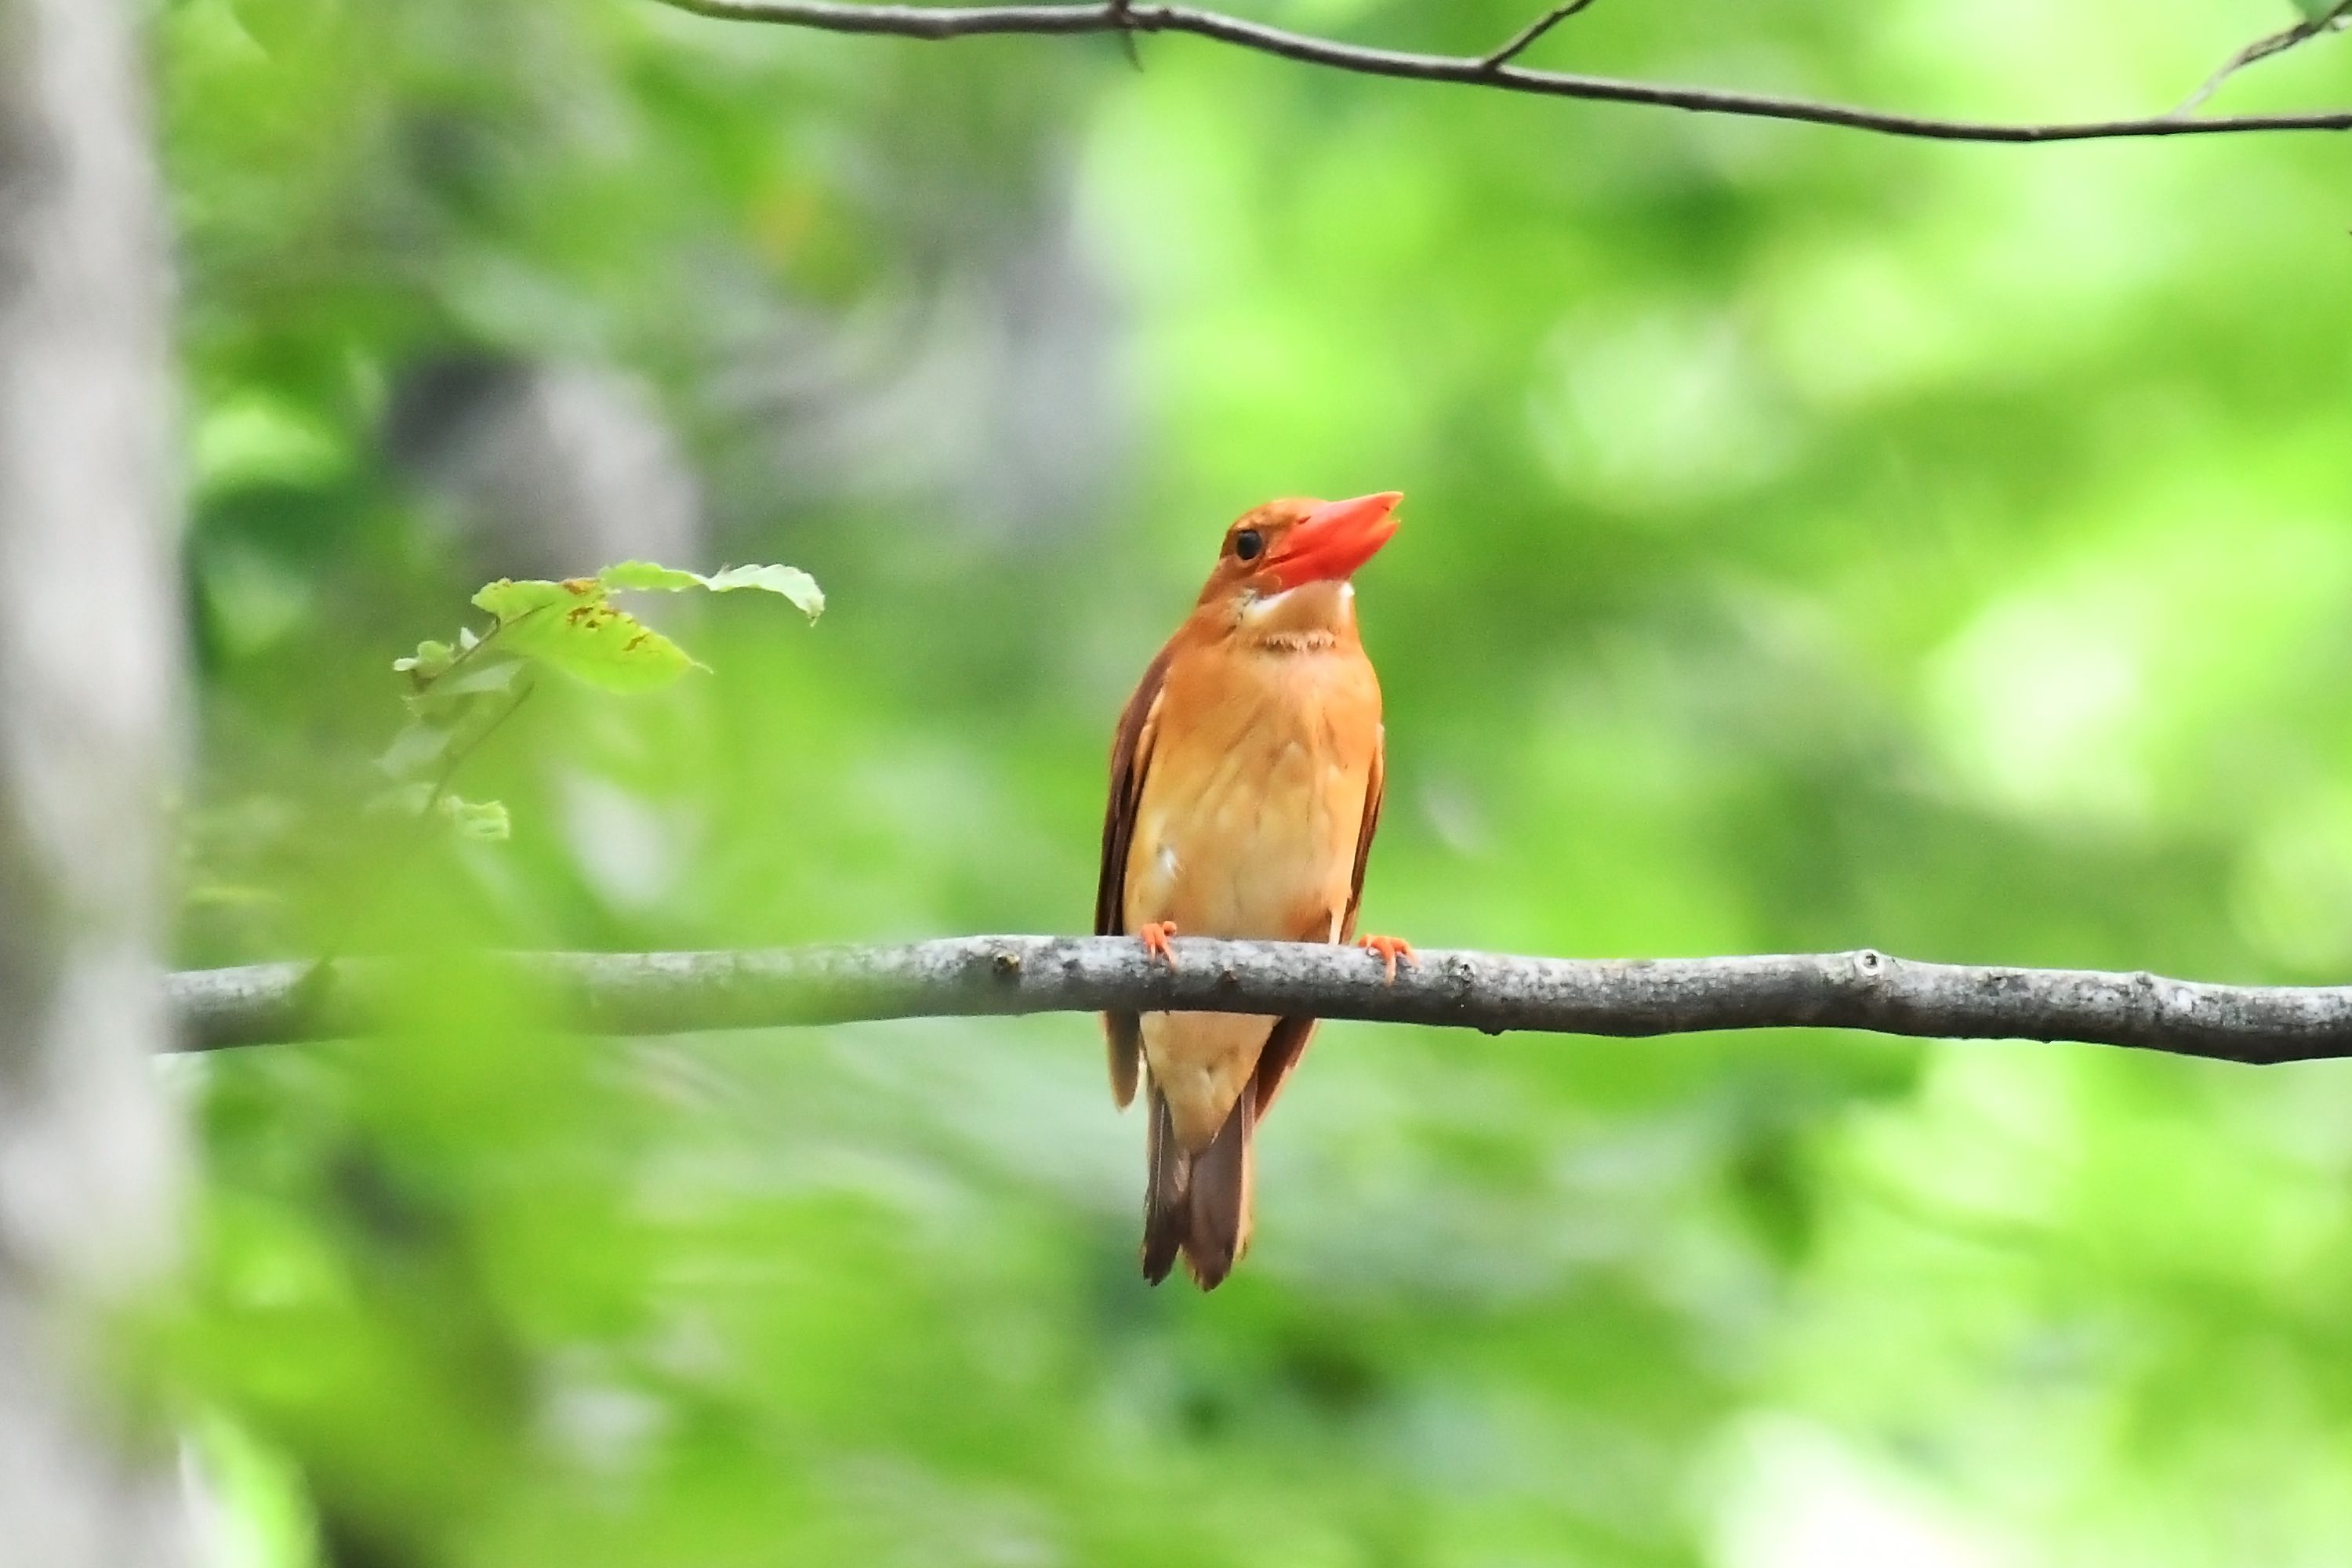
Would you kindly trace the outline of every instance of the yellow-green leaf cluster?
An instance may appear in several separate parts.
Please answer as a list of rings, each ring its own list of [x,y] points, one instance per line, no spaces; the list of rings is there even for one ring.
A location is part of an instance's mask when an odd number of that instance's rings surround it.
[[[554,581],[501,579],[477,593],[472,603],[496,618],[495,637],[506,655],[541,662],[604,689],[625,693],[657,689],[699,665],[675,641],[614,603],[612,595],[620,591],[760,590],[782,595],[814,620],[824,606],[822,591],[806,573],[783,565],[740,566],[708,575],[635,560],[608,567],[593,576]]]

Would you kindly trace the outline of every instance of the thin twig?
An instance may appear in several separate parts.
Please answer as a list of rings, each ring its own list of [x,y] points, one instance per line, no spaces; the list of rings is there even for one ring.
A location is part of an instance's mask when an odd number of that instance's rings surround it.
[[[1528,25],[1498,48],[1483,58],[1481,64],[1488,73],[1498,70],[1535,44],[1557,26],[1588,8],[1595,0],[1568,0]]]
[[[1297,62],[1381,77],[1471,85],[1544,96],[1664,107],[1693,112],[1815,123],[1902,137],[1970,142],[2026,143],[2288,131],[2352,131],[2352,109],[2196,119],[2172,113],[2135,119],[2036,123],[1984,122],[1906,114],[1771,95],[1533,69],[1512,63],[1490,69],[1483,58],[1434,56],[1351,45],[1286,31],[1226,15],[1173,4],[1017,4],[961,7],[853,4],[838,0],[659,0],[676,8],[716,19],[933,40],[982,35],[1075,35],[1113,30],[1186,33]]]
[[[1011,1015],[1061,1011],[1213,1011],[1624,1037],[1731,1029],[1833,1026],[1910,1037],[2102,1043],[2245,1064],[2352,1057],[2352,988],[2267,988],[2207,984],[2133,973],[1949,965],[1901,960],[1870,951],[1829,954],[1651,960],[1570,960],[1427,951],[1389,983],[1377,956],[1335,945],[1178,939],[1172,969],[1129,939],[983,936],[892,946],[682,953],[542,953],[488,956],[472,980],[506,1007],[521,998],[556,1026],[600,1036],[643,1036],[921,1016]],[[467,974],[393,960],[345,960],[332,987],[302,994],[300,963],[184,973],[170,980],[184,1050],[343,1037],[394,1027],[420,998],[466,994]]]
[[[2324,32],[2341,25],[2347,17],[2352,17],[2352,0],[2339,0],[2329,11],[2255,41],[2238,52],[2171,113],[2176,116],[2186,116],[2210,99],[2229,79],[2247,67],[2295,47]]]

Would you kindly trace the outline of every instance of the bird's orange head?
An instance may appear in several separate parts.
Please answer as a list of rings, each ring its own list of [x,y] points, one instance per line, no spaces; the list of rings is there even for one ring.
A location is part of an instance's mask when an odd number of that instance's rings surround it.
[[[1393,511],[1402,497],[1399,492],[1383,492],[1337,501],[1294,498],[1269,501],[1243,515],[1227,530],[1217,563],[1200,598],[1203,605],[1229,597],[1267,598],[1314,582],[1345,582],[1385,544],[1400,526]]]

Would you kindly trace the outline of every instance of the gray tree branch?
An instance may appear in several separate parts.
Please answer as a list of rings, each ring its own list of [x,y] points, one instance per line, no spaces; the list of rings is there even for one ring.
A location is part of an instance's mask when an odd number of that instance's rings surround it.
[[[1428,951],[1389,983],[1377,958],[1359,949],[1313,944],[1179,939],[1173,970],[1128,938],[985,936],[887,946],[645,954],[539,953],[488,957],[478,979],[586,1034],[636,1036],[912,1017],[1104,1010],[1243,1012],[1463,1027],[1628,1037],[1790,1026],[1853,1028],[1908,1037],[2091,1042],[2256,1065],[2352,1055],[2352,988],[2263,988],[2189,983],[2148,974],[1939,964],[1872,952],[1651,960],[1569,960]],[[180,973],[172,982],[185,1050],[362,1035],[400,1016],[403,994],[442,994],[465,977],[382,960],[340,963],[323,984],[304,963]]]
[[[987,35],[1188,34],[1296,61],[1368,75],[1465,85],[1552,97],[1675,108],[1690,112],[1801,121],[1910,138],[1975,142],[2025,143],[2287,131],[2352,131],[2352,110],[2194,118],[2178,110],[2145,118],[2029,123],[1988,122],[1902,113],[1772,95],[1537,69],[1510,63],[1522,43],[1517,37],[1486,58],[1438,56],[1344,44],[1184,5],[1109,0],[1078,4],[1015,4],[952,7],[845,3],[841,0],[659,0],[678,9],[716,19],[933,40]],[[1521,34],[1528,42],[1581,6],[1565,5]]]

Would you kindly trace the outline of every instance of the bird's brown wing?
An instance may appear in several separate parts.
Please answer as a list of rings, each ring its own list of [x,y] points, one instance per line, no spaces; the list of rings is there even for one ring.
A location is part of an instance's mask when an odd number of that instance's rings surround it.
[[[1354,941],[1370,851],[1378,826],[1384,795],[1384,764],[1385,735],[1384,725],[1376,734],[1353,867],[1350,895],[1341,924],[1339,940],[1347,942]]]
[[[1113,744],[1094,927],[1096,935],[1126,935],[1124,900],[1129,847],[1157,732],[1160,697],[1173,644],[1154,658],[1121,715]],[[1117,1104],[1123,1109],[1132,1101],[1138,1084],[1142,1055],[1139,1016],[1132,1012],[1103,1014],[1111,1082]]]
[[[1317,1019],[1290,1017],[1276,1021],[1261,1053],[1254,1075],[1255,1114],[1261,1120],[1313,1037]],[[1339,940],[1343,942],[1353,941],[1362,893],[1370,848],[1378,826],[1384,792],[1384,729],[1374,749],[1355,853],[1350,896],[1340,924]]]

